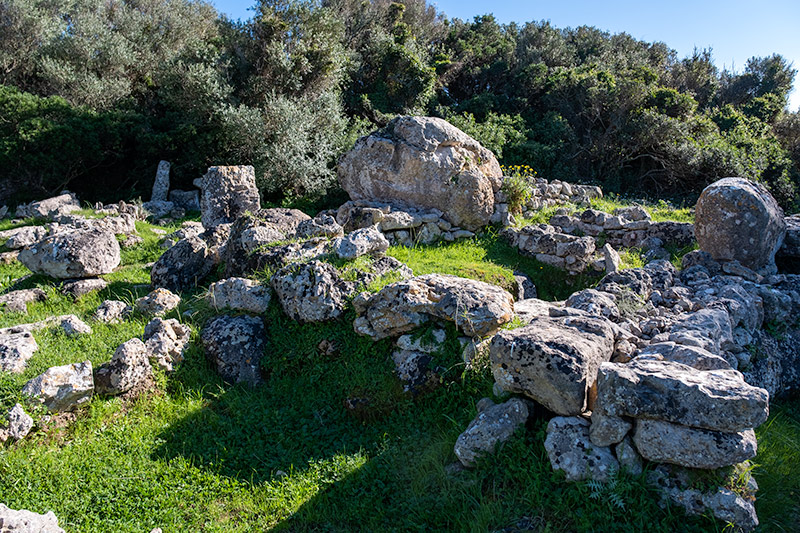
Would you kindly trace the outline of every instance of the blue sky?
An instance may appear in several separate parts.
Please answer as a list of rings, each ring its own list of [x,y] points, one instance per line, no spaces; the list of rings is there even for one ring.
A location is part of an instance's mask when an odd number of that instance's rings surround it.
[[[760,2],[736,0],[677,0],[657,2],[644,0],[531,0],[527,1],[497,0],[490,2],[474,0],[434,0],[434,4],[450,18],[471,19],[475,16],[491,12],[501,22],[525,22],[535,20],[548,20],[556,27],[594,26],[613,33],[626,32],[639,39],[647,41],[662,41],[677,51],[680,57],[690,54],[694,48],[712,48],[716,66],[741,71],[749,57],[780,53],[800,71],[800,0],[764,0]],[[254,4],[254,0],[213,0],[218,9],[234,18],[248,19],[253,12],[247,9]],[[800,105],[800,80],[795,79],[795,89],[790,95],[790,109],[797,110]]]

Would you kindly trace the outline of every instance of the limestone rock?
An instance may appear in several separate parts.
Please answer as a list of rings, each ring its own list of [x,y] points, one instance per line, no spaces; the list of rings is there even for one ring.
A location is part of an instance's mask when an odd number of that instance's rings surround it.
[[[66,533],[63,529],[58,526],[58,519],[51,510],[44,515],[25,510],[13,510],[0,503],[0,532],[5,533]]]
[[[702,348],[693,346],[686,346],[670,342],[661,342],[646,346],[637,354],[636,358],[642,360],[647,359],[668,361],[680,363],[694,368],[698,370],[722,370],[731,369],[730,365],[725,359]]]
[[[27,226],[17,229],[19,230],[9,237],[4,246],[10,250],[20,250],[31,246],[48,235],[48,229],[42,226]]]
[[[514,315],[513,297],[501,288],[484,282],[449,275],[429,274],[389,284],[368,300],[356,305],[358,316],[354,324],[357,333],[369,336],[377,340],[406,333],[433,317],[453,322],[467,336],[486,336],[512,320]]]
[[[616,445],[614,451],[621,468],[625,469],[629,473],[635,476],[642,474],[644,467],[644,463],[642,458],[634,446],[630,436],[626,436],[623,440]]]
[[[52,367],[40,375],[27,382],[22,389],[22,393],[36,399],[44,404],[51,413],[71,411],[90,401],[94,390],[91,361],[81,363]]]
[[[170,163],[163,160],[159,162],[151,196],[151,201],[168,201],[168,193],[170,185],[169,175],[170,169]]]
[[[233,223],[240,216],[247,212],[256,213],[260,208],[260,199],[255,180],[255,172],[253,166],[211,166],[202,179],[201,209],[203,227],[210,228],[225,223]]]
[[[200,203],[200,196],[198,190],[184,191],[186,190],[173,190],[169,192],[169,200],[178,207],[183,209],[186,211],[200,211],[201,208]]]
[[[340,183],[353,200],[362,199],[401,203],[414,206],[440,209],[449,222],[472,231],[488,224],[494,210],[494,193],[500,189],[502,172],[494,155],[469,136],[443,120],[438,118],[405,116],[394,119],[385,129],[359,139],[353,149],[340,160],[338,170]]]
[[[184,223],[180,229],[165,236],[160,243],[160,247],[164,249],[169,249],[182,240],[191,237],[198,237],[203,233],[205,229],[200,222],[189,221]]]
[[[383,209],[373,202],[355,201],[348,201],[337,209],[336,218],[337,223],[341,225],[346,233],[360,229],[373,226],[383,222],[387,215]],[[417,226],[421,225],[421,219],[417,219]],[[389,220],[394,220],[394,216]]]
[[[71,337],[86,334],[92,334],[92,329],[75,315],[66,315],[60,318],[59,323],[60,326],[66,335]]]
[[[234,317],[222,315],[214,319],[207,324],[202,333],[202,341],[205,348],[207,358],[212,364],[223,379],[233,383],[243,383],[253,386],[261,383],[260,364],[266,341],[266,334],[264,325],[261,319],[255,317],[243,316]]]
[[[537,297],[537,290],[535,285],[529,276],[521,272],[514,272],[515,290],[515,300],[518,301]]]
[[[567,306],[587,312],[588,314],[609,319],[615,321],[620,318],[620,312],[613,295],[593,289],[585,289],[572,294],[566,302]]]
[[[152,371],[148,359],[146,345],[140,339],[134,338],[122,344],[117,348],[110,361],[100,366],[95,373],[95,388],[98,393],[108,395],[119,395],[132,389],[148,378]]]
[[[547,425],[547,435],[544,444],[553,469],[564,471],[567,481],[579,481],[590,479],[603,482],[609,480],[619,468],[618,462],[607,447],[601,447],[591,444],[589,437],[589,422],[579,417],[554,417]]]
[[[21,405],[18,402],[7,414],[8,426],[7,430],[0,427],[0,442],[7,439],[14,441],[19,441],[26,437],[30,432],[35,424],[33,418],[26,413]],[[0,522],[0,527],[3,525]]]
[[[731,433],[692,428],[659,420],[638,419],[636,423],[636,429],[633,436],[633,441],[638,451],[645,459],[656,462],[674,464],[691,468],[714,469],[740,463],[755,457],[757,450],[756,436],[752,429]]]
[[[633,424],[624,418],[606,415],[599,411],[595,410],[591,414],[590,438],[591,442],[598,446],[609,446],[621,442],[626,436],[633,426]]]
[[[344,229],[338,223],[333,216],[325,214],[318,214],[315,218],[302,221],[297,228],[296,233],[299,238],[307,238],[322,237],[334,239],[344,236]]]
[[[210,273],[214,266],[214,259],[206,242],[199,237],[190,237],[180,241],[160,256],[151,269],[151,282],[154,287],[161,287],[174,291],[178,291],[191,288]]]
[[[250,279],[233,277],[211,284],[206,300],[216,309],[230,308],[229,309],[245,311],[250,313],[259,314],[266,312],[271,299],[269,287]]]
[[[602,249],[604,261],[605,270],[606,274],[615,272],[619,270],[621,262],[621,258],[619,254],[610,244],[606,243]]]
[[[189,326],[182,324],[175,319],[164,319],[156,317],[146,325],[143,336],[145,344],[147,356],[151,364],[167,372],[173,371],[175,365],[183,361],[183,354],[190,340],[191,332]]]
[[[704,189],[697,202],[695,220],[695,232],[700,249],[709,253],[718,261],[738,260],[744,266],[765,275],[777,272],[774,258],[783,241],[786,230],[783,211],[764,186],[742,178],[725,178],[715,182]]]
[[[474,466],[475,462],[481,455],[493,453],[497,445],[508,440],[520,426],[524,426],[529,414],[525,401],[515,398],[504,403],[495,405],[491,400],[485,398],[478,403],[479,413],[466,429],[458,438],[454,447],[454,451],[460,462],[467,467]]]
[[[19,373],[23,372],[27,365],[27,362],[39,348],[37,343],[30,331],[17,333],[0,334],[0,371],[4,372]]]
[[[34,272],[61,279],[93,277],[110,273],[121,263],[120,247],[113,233],[100,230],[91,229],[89,230],[69,230],[47,237],[30,247],[20,252],[19,259],[24,265]]]
[[[335,252],[339,258],[347,260],[355,259],[363,255],[372,254],[383,254],[389,248],[389,243],[383,235],[374,227],[369,227],[356,230],[336,240],[333,246]]]
[[[127,319],[133,310],[131,306],[122,301],[114,300],[104,300],[95,312],[93,316],[94,320],[110,324],[118,323]]]
[[[158,288],[147,295],[136,300],[135,305],[137,311],[148,316],[162,316],[175,308],[180,304],[181,298],[177,295],[166,289]]]
[[[100,278],[91,278],[67,282],[62,286],[62,292],[73,297],[76,301],[77,300],[89,293],[105,289],[109,285],[106,281]]]
[[[495,381],[506,391],[522,393],[540,403],[555,413],[566,416],[579,414],[587,408],[587,393],[596,380],[597,370],[602,362],[610,360],[614,349],[614,332],[605,320],[592,318],[549,318],[541,317],[533,320],[528,326],[498,333],[492,340],[490,355]]]
[[[342,315],[347,302],[346,298],[353,289],[352,284],[341,280],[338,272],[335,267],[329,264],[314,260],[306,263],[288,265],[277,272],[272,279],[272,286],[281,305],[286,314],[295,320],[306,322],[318,322],[336,319]]]
[[[32,202],[28,204],[18,206],[16,210],[16,216],[19,218],[31,217],[41,219],[52,218],[59,215],[68,214],[81,208],[79,200],[74,193],[66,192],[58,196],[39,201]]]
[[[48,295],[41,289],[35,288],[33,289],[21,289],[9,292],[0,296],[0,308],[7,312],[27,313],[27,303],[45,301]]]
[[[768,393],[763,389],[753,387],[744,382],[739,373],[731,370],[698,371],[691,367],[673,362],[634,359],[630,364],[603,363],[600,367],[597,380],[597,408],[607,415],[657,419],[693,427],[726,432],[735,432],[756,427],[768,418]]]

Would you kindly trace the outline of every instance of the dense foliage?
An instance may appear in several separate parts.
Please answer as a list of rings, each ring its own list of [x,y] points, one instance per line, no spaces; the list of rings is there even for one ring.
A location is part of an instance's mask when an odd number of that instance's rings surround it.
[[[185,187],[211,164],[254,164],[265,199],[318,197],[334,185],[336,159],[356,137],[402,113],[422,113],[446,118],[494,150],[504,164],[528,164],[546,178],[600,183],[608,191],[644,195],[694,196],[707,184],[723,176],[743,176],[765,182],[785,207],[796,209],[800,164],[800,118],[785,107],[796,71],[779,55],[750,59],[742,72],[718,71],[708,49],[680,59],[666,44],[641,42],[624,33],[612,35],[592,27],[558,29],[545,22],[501,25],[489,14],[470,21],[449,20],[424,0],[257,0],[250,20],[240,23],[218,15],[209,4],[196,0],[6,0],[0,4],[0,195],[37,196],[68,187],[88,197],[147,194],[159,159],[171,160],[176,185]]]

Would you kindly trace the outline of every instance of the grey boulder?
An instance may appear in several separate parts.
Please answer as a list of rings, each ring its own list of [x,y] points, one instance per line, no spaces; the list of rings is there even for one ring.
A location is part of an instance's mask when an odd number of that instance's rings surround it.
[[[202,223],[205,228],[211,228],[220,224],[233,223],[240,216],[247,212],[256,213],[260,208],[260,199],[258,190],[256,186],[255,173],[253,166],[212,166],[202,178],[201,207],[201,213]]]
[[[476,460],[483,455],[493,453],[497,445],[508,440],[518,428],[524,425],[529,415],[528,409],[524,401],[516,398],[497,405],[487,398],[483,398],[478,404],[478,414],[463,433],[458,437],[454,449],[455,454],[463,465],[469,467],[474,466]]]
[[[222,378],[226,381],[234,383],[243,383],[253,386],[261,384],[260,363],[266,343],[266,333],[264,325],[261,319],[255,317],[243,316],[234,317],[222,315],[214,319],[207,324],[201,335],[207,358]]]
[[[123,343],[117,348],[110,361],[98,367],[95,373],[95,388],[98,393],[108,395],[118,395],[126,392],[136,387],[150,376],[152,371],[148,358],[145,343],[136,338]]]
[[[113,233],[100,230],[91,229],[89,230],[68,230],[45,238],[32,246],[21,251],[19,257],[20,262],[34,272],[61,279],[94,277],[110,273],[121,263],[120,246]]]
[[[160,256],[151,269],[151,282],[154,287],[162,287],[175,292],[193,287],[210,273],[214,267],[215,262],[214,257],[207,243],[198,236],[182,239]]]
[[[594,446],[589,439],[589,422],[579,417],[554,417],[547,425],[547,435],[544,445],[553,469],[563,471],[568,481],[580,481],[588,479],[604,482],[610,480],[614,473],[619,470],[619,463],[607,447]]]
[[[91,361],[81,363],[52,367],[40,375],[27,382],[22,389],[22,393],[39,401],[45,405],[51,413],[71,411],[90,401],[94,390]]]
[[[256,314],[262,314],[267,310],[271,297],[269,287],[250,279],[233,277],[211,284],[206,299],[216,310],[226,308],[244,311]]]
[[[27,365],[27,362],[39,348],[37,343],[32,334],[26,331],[26,332],[0,334],[0,371],[4,372],[19,373],[23,372]]]
[[[364,255],[370,254],[374,255],[383,254],[389,248],[389,242],[379,230],[374,226],[359,229],[352,232],[343,237],[336,239],[333,244],[334,251],[340,259],[351,260]]]
[[[339,318],[343,313],[347,302],[346,298],[353,291],[353,283],[342,281],[336,268],[332,265],[314,260],[309,262],[289,265],[276,272],[271,282],[279,302],[287,315],[296,320],[306,322],[320,322]]]
[[[0,504],[0,532],[5,533],[65,533],[64,529],[58,527],[58,520],[54,513],[50,511],[45,514],[39,514],[26,510],[14,510],[9,508],[3,504]]]

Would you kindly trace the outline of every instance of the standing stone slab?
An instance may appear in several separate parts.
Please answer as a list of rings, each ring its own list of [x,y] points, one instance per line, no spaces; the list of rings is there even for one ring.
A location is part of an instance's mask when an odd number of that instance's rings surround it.
[[[343,156],[338,167],[339,182],[353,200],[371,200],[385,202],[397,202],[416,207],[440,209],[450,223],[473,231],[488,224],[494,210],[494,193],[500,189],[502,172],[494,155],[475,140],[442,119],[427,117],[404,116],[392,120],[386,128],[358,140],[352,150]]]
[[[119,243],[113,233],[95,229],[87,230],[69,230],[47,237],[30,247],[20,252],[19,261],[35,273],[45,274],[58,279],[87,278],[110,273],[119,265],[121,260]]]
[[[94,387],[91,361],[86,361],[82,363],[53,367],[28,382],[23,386],[22,393],[38,400],[44,404],[51,413],[71,411],[90,401],[94,391]]]
[[[260,199],[255,179],[255,172],[253,166],[214,166],[209,168],[203,179],[202,185],[201,202],[202,223],[205,228],[212,228],[220,224],[233,223],[240,216],[247,212],[256,213],[260,208]]]
[[[163,160],[159,162],[153,187],[151,197],[151,202],[161,202],[168,201],[168,193],[170,185],[169,173],[170,171],[170,163]]]
[[[589,318],[551,318],[541,317],[533,320],[528,326],[498,333],[492,341],[490,355],[494,378],[503,390],[521,393],[537,401],[555,413],[566,416],[579,414],[587,408],[587,393],[594,384],[599,366],[611,358],[614,348],[614,332],[609,323],[603,319]]]
[[[224,380],[235,383],[244,383],[253,386],[261,384],[260,363],[266,342],[266,333],[264,325],[260,318],[245,316],[232,317],[223,315],[211,320],[202,333],[202,341],[206,351],[206,356]]]
[[[786,229],[783,212],[775,200],[763,185],[741,178],[730,177],[719,180],[704,189],[696,203],[695,232],[700,249],[709,253],[718,261],[739,261],[742,265],[763,275],[776,273],[774,258],[783,241]]]
[[[645,459],[656,462],[674,464],[690,468],[707,469],[714,469],[737,464],[755,457],[757,450],[757,444],[754,430],[748,430],[731,433],[692,428],[657,420],[639,419],[636,424],[633,441],[638,451]]]
[[[525,424],[529,414],[525,401],[515,398],[501,404],[495,405],[486,397],[478,403],[478,415],[458,438],[455,445],[454,451],[459,460],[464,466],[471,467],[480,456],[489,453],[493,453],[497,445],[509,439],[519,427]]]
[[[730,370],[699,371],[691,367],[675,362],[634,359],[630,364],[603,363],[598,371],[597,408],[609,415],[663,420],[692,427],[728,432],[736,432],[757,427],[768,418],[768,391],[746,384],[738,372]]]

